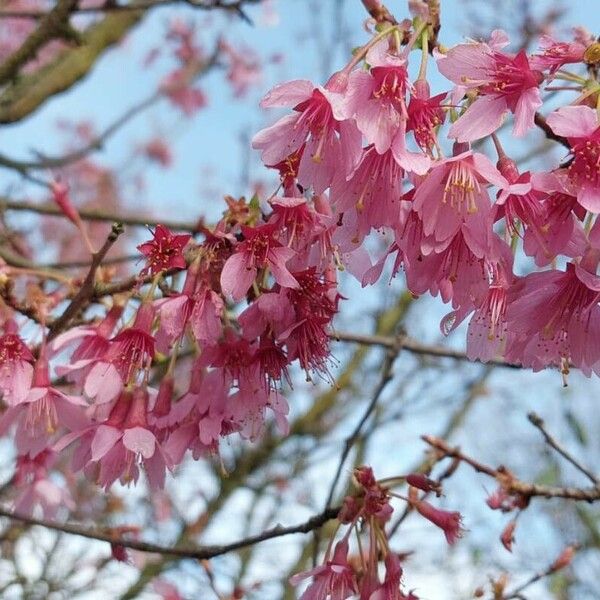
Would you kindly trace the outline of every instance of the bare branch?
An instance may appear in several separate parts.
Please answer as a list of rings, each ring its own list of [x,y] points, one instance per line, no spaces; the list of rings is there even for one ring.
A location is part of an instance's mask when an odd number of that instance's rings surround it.
[[[112,227],[111,231],[101,249],[92,256],[92,261],[87,275],[81,287],[61,316],[56,319],[51,325],[48,337],[49,340],[56,336],[80,311],[84,309],[94,296],[95,286],[95,275],[103,260],[107,253],[123,231],[123,225],[120,223],[115,223]]]
[[[168,556],[175,556],[205,560],[221,555],[271,539],[297,533],[307,533],[321,527],[324,523],[337,517],[340,507],[330,508],[300,524],[286,527],[278,525],[259,534],[250,536],[229,544],[220,545],[167,547],[142,541],[127,539],[120,536],[95,530],[69,523],[61,524],[53,521],[35,518],[14,512],[0,507],[0,516],[60,532],[105,542],[134,550]]]
[[[541,432],[548,444],[557,452],[590,480],[596,486],[600,483],[596,475],[583,465],[574,457],[546,430],[543,419],[534,412],[530,412],[527,416],[529,421]]]

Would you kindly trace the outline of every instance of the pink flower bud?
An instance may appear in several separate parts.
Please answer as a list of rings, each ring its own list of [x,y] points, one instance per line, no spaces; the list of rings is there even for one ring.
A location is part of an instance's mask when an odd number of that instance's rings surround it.
[[[576,550],[576,546],[570,545],[565,548],[559,556],[550,567],[550,572],[555,572],[564,568],[570,565],[574,557]]]
[[[53,196],[53,200],[68,219],[77,226],[79,226],[80,218],[78,213],[72,204],[69,195],[69,188],[65,183],[58,181],[53,181],[50,185]]]
[[[500,539],[504,547],[510,552],[512,552],[512,545],[515,539],[514,534],[516,527],[516,520],[511,520],[507,525],[503,531],[501,535]]]
[[[441,487],[439,483],[429,478],[421,473],[412,473],[406,476],[406,480],[408,484],[421,490],[425,492],[435,492],[439,496],[441,492]]]

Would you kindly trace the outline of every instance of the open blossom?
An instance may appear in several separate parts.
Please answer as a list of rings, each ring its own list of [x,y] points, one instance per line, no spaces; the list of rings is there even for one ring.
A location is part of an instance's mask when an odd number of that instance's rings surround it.
[[[12,425],[16,424],[15,440],[18,452],[23,455],[28,454],[33,457],[46,448],[50,440],[61,426],[71,430],[76,430],[86,426],[88,421],[82,407],[87,407],[87,403],[79,397],[66,395],[57,389],[51,386],[47,354],[47,349],[43,347],[34,368],[32,383],[28,393],[15,404],[5,411],[0,420],[0,434],[4,434]]]
[[[357,125],[369,144],[374,144],[378,153],[383,153],[389,149],[402,124],[407,118],[406,95],[409,84],[407,66],[405,57],[395,55],[389,52],[389,41],[385,39],[376,44],[368,53],[366,59],[371,68],[369,72],[359,70],[353,71],[350,75],[345,101],[344,111],[348,118],[355,118]]]
[[[563,42],[555,40],[551,35],[542,35],[539,40],[540,52],[533,55],[530,59],[531,68],[539,70],[548,70],[552,74],[565,65],[570,64],[583,62],[587,45],[578,39],[571,42]]]
[[[150,486],[154,488],[163,488],[166,468],[172,468],[172,460],[165,452],[148,425],[148,390],[137,386],[132,390],[126,390],[121,393],[114,403],[106,420],[83,427],[65,436],[55,446],[59,451],[79,439],[79,446],[74,455],[74,470],[86,467],[86,473],[94,473],[99,484],[107,488],[118,479],[124,482],[137,481],[139,474],[139,464],[143,465],[147,474]]]
[[[57,454],[51,450],[45,449],[33,457],[26,455],[18,456],[16,460],[15,474],[11,483],[19,489],[19,493],[14,503],[16,513],[31,515],[39,505],[45,518],[53,518],[59,509],[66,507],[70,510],[75,510],[75,504],[68,489],[54,482],[50,475],[50,470],[56,462]]]
[[[278,85],[267,94],[261,103],[261,107],[293,107],[295,113],[285,116],[273,125],[257,133],[252,140],[252,147],[261,150],[262,161],[267,165],[277,165],[305,145],[298,168],[298,182],[305,188],[313,187],[314,193],[321,194],[331,183],[336,172],[349,173],[360,158],[361,150],[361,136],[353,121],[347,119],[340,112],[338,107],[341,101],[340,87],[343,92],[343,82],[334,76],[325,87],[316,87],[308,80],[298,80]]]
[[[594,109],[584,106],[566,106],[548,115],[547,122],[554,133],[567,138],[571,147],[572,160],[566,170],[567,178],[573,189],[579,203],[588,210],[594,213],[600,213],[600,126],[597,113]]]
[[[153,306],[144,302],[138,309],[133,325],[122,330],[110,340],[110,345],[102,356],[90,360],[89,364],[93,365],[86,376],[84,387],[85,394],[99,403],[109,402],[117,396],[124,386],[134,381],[140,371],[149,370],[155,351],[155,338],[150,334],[155,314]]]
[[[600,347],[597,342],[600,337],[600,277],[595,275],[595,263],[599,261],[591,254],[579,264],[568,263],[566,271],[552,270],[529,274],[512,287],[507,314],[508,325],[513,331],[518,332],[518,340],[507,354],[506,358],[537,370],[549,365],[562,366],[564,361],[571,362],[585,373],[600,372]]]
[[[6,403],[10,405],[16,404],[25,397],[31,385],[34,358],[30,350],[16,332],[16,326],[12,321],[5,327],[6,333],[0,337],[0,390]]]
[[[488,244],[488,233],[491,227],[488,218],[490,210],[490,200],[486,189],[489,183],[505,188],[507,184],[505,179],[486,156],[469,150],[460,153],[461,148],[457,148],[458,153],[454,156],[437,162],[416,189],[413,202],[414,208],[422,219],[424,235],[432,235],[436,242],[448,242],[462,229],[468,245],[475,254],[482,256]]]
[[[353,233],[357,241],[362,240],[373,228],[392,227],[396,224],[400,217],[400,202],[402,191],[403,170],[396,161],[391,149],[380,155],[373,145],[366,148],[360,163],[351,176],[347,178],[343,177],[336,178],[331,191],[331,203],[341,213],[353,208],[356,212],[356,229]],[[345,218],[346,224],[349,219]]]
[[[147,257],[147,264],[141,274],[155,274],[175,268],[183,269],[186,265],[185,259],[183,255],[183,249],[190,240],[192,236],[188,234],[174,235],[167,227],[158,224],[153,232],[153,239],[138,246],[138,250]]]
[[[441,107],[441,103],[445,98],[447,94],[443,93],[432,97],[430,95],[429,84],[424,80],[417,80],[414,85],[414,90],[407,108],[407,131],[413,131],[415,140],[421,149],[427,152],[431,152],[432,148],[437,145],[436,130],[445,121],[445,112]]]
[[[514,114],[513,135],[521,136],[534,125],[534,115],[542,103],[538,87],[543,79],[541,73],[531,68],[525,52],[521,50],[515,57],[500,51],[509,43],[505,33],[496,29],[488,43],[478,42],[457,45],[449,50],[447,54],[438,59],[438,67],[441,73],[457,85],[468,90],[476,90],[480,94],[467,110],[450,128],[449,136],[463,142],[472,141],[487,136],[499,128],[507,111]]]
[[[286,262],[295,255],[295,251],[282,245],[275,237],[276,225],[272,224],[266,224],[254,228],[242,226],[244,241],[238,244],[235,249],[235,253],[226,261],[221,274],[221,288],[225,296],[230,296],[236,301],[241,300],[251,286],[257,275],[258,269],[269,268],[275,279],[281,286],[293,288],[298,287],[298,283],[286,267]]]
[[[588,240],[583,228],[586,211],[577,201],[574,191],[570,191],[570,185],[566,178],[554,173],[535,173],[530,176],[533,189],[544,192],[543,200],[545,219],[544,226],[538,230],[526,229],[523,239],[523,248],[526,255],[534,257],[536,265],[540,267],[548,265],[556,256],[563,254],[571,258],[581,257],[587,248]]]
[[[290,580],[291,585],[297,585],[304,579],[312,577],[313,581],[299,599],[302,600],[344,600],[358,593],[358,589],[354,572],[347,560],[349,545],[346,537],[336,544],[332,558],[325,563],[310,570],[293,576]]]

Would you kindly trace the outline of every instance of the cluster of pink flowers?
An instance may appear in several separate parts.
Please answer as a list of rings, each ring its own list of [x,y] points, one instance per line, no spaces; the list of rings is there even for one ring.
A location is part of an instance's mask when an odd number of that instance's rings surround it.
[[[592,41],[580,35],[570,43],[544,38],[538,54],[508,53],[506,34],[496,31],[487,42],[468,42],[434,54],[440,72],[454,83],[454,88],[433,96],[426,78],[428,29],[415,20],[415,26],[387,24],[322,86],[302,79],[275,86],[262,101],[262,107],[290,109],[276,123],[257,133],[252,142],[266,166],[278,174],[280,187],[269,198],[226,199],[227,209],[214,227],[198,226],[197,235],[177,234],[159,224],[139,250],[146,260],[133,291],[113,295],[102,316],[54,336],[52,328],[28,344],[20,337],[16,316],[4,314],[0,344],[0,387],[6,407],[0,419],[0,435],[14,431],[18,456],[15,480],[27,488],[18,505],[30,511],[37,503],[50,513],[62,499],[46,475],[57,454],[71,447],[72,468],[107,488],[115,482],[136,482],[143,470],[151,487],[158,488],[188,452],[195,458],[218,452],[221,440],[233,434],[254,441],[272,416],[285,435],[289,408],[281,390],[294,363],[310,377],[331,380],[330,330],[341,299],[337,285],[338,270],[347,269],[365,285],[379,281],[389,255],[394,256],[393,274],[403,270],[410,292],[438,296],[453,309],[440,326],[448,333],[468,318],[467,355],[483,361],[498,357],[536,370],[549,367],[600,374],[600,277],[596,274],[600,255],[600,127],[597,108],[588,105],[598,93],[598,85],[563,69],[567,64],[586,63]],[[389,547],[378,548],[390,510],[388,488],[377,483],[368,469],[355,473],[362,494],[346,502],[341,520],[351,525],[360,520],[379,530],[360,579],[348,562],[348,534],[326,555],[326,564],[309,573],[315,578],[304,599],[345,598],[357,592],[369,600],[416,598],[399,592],[402,569]],[[570,157],[545,172],[521,172],[497,139],[505,119],[513,119],[513,136],[526,137],[539,121]],[[164,92],[187,114],[203,106],[203,92],[192,86],[193,74],[204,58],[187,24],[174,23],[169,34],[180,66],[164,85]],[[450,544],[460,533],[459,513],[446,513],[415,497],[416,489],[432,492],[431,481],[412,475],[408,502],[422,515],[443,529]],[[572,104],[540,116],[544,84],[562,78],[577,82],[581,92]],[[229,78],[240,95],[258,76],[258,67],[224,45],[230,60]],[[94,248],[64,185],[57,183],[52,188],[55,202]],[[388,244],[380,259],[372,261],[362,242],[379,234]],[[166,165],[171,158],[167,148],[155,141],[144,149],[148,156]],[[498,156],[491,158],[471,147],[471,143],[492,136]],[[49,317],[71,289],[48,296],[43,317]],[[419,77],[412,82],[409,67],[421,45]],[[523,277],[514,271],[515,260],[540,269]],[[380,550],[385,558],[386,576],[382,584],[376,574]],[[184,374],[177,370],[184,360],[192,367]]]
[[[440,324],[446,334],[468,318],[467,352],[470,358],[486,361],[496,357],[537,370],[551,365],[565,372],[573,365],[586,374],[600,373],[600,346],[594,342],[600,333],[600,278],[596,274],[600,253],[600,227],[595,217],[600,211],[600,123],[594,95],[585,78],[562,70],[566,64],[586,63],[586,50],[596,42],[580,35],[572,42],[559,42],[545,36],[538,54],[507,53],[508,38],[503,31],[494,31],[489,41],[462,43],[444,52],[434,51],[439,71],[456,85],[453,89],[432,97],[425,75],[425,52],[417,81],[411,81],[408,68],[414,46],[428,34],[422,28],[412,32],[390,25],[358,52],[348,66],[333,75],[323,87],[301,80],[276,86],[263,100],[264,107],[291,107],[292,111],[253,138],[266,166],[297,165],[296,179],[283,179],[286,190],[310,190],[328,199],[337,224],[332,238],[341,252],[355,252],[367,235],[384,232],[390,248],[374,264],[351,269],[366,286],[379,280],[388,255],[395,255],[393,274],[403,269],[409,290],[416,295],[431,293],[452,304],[452,311]],[[562,78],[578,81],[581,94],[573,104],[550,112],[544,124],[553,136],[571,150],[568,160],[545,172],[520,172],[516,163],[507,156],[497,135],[508,115],[513,115],[513,136],[526,137],[539,119],[544,84]],[[497,150],[497,162],[471,147],[471,142],[492,136]],[[539,268],[552,267],[520,278],[514,271],[514,262],[528,259]],[[445,155],[444,130],[451,143],[451,155]],[[398,45],[399,30],[409,39],[407,46]]]
[[[449,544],[453,544],[461,534],[461,515],[457,512],[440,510],[419,496],[419,492],[441,494],[440,484],[419,473],[377,481],[370,467],[363,466],[355,469],[353,480],[358,490],[356,494],[346,497],[338,517],[340,524],[347,526],[346,532],[334,546],[335,538],[331,539],[322,564],[310,570],[293,576],[290,581],[295,586],[310,577],[312,581],[299,600],[325,600],[329,598],[341,600],[352,597],[359,597],[365,600],[419,600],[414,591],[404,592],[402,584],[403,571],[399,554],[390,549],[385,526],[392,517],[394,510],[390,502],[393,496],[402,498],[419,514],[443,530]],[[390,490],[403,482],[408,484],[408,497],[404,498]],[[357,538],[358,557],[349,555],[351,536],[354,532]],[[385,573],[382,582],[379,571],[379,562],[383,560]],[[363,535],[368,541],[366,546],[360,539]]]
[[[2,434],[16,426],[16,447],[24,463],[47,451],[59,452],[73,444],[72,467],[107,488],[116,481],[135,482],[143,468],[151,487],[163,487],[166,473],[182,461],[188,449],[196,457],[217,452],[220,439],[235,433],[252,440],[262,432],[267,412],[272,412],[282,432],[286,434],[288,405],[281,391],[281,381],[289,381],[288,367],[295,361],[309,376],[314,373],[329,379],[329,326],[338,309],[334,247],[330,239],[333,220],[321,198],[310,200],[299,197],[272,197],[263,211],[256,201],[230,200],[223,218],[211,230],[203,229],[203,242],[194,243],[190,234],[175,234],[161,224],[154,229],[152,239],[137,247],[147,261],[140,271],[140,286],[145,278],[153,283],[149,290],[127,297],[115,297],[113,305],[102,319],[66,331],[37,347],[37,358],[19,336],[13,319],[6,320],[0,343],[0,386],[8,407],[0,420]],[[176,371],[178,354],[190,340],[197,350],[188,383],[183,385]],[[185,279],[179,291],[174,287],[157,299],[153,291],[168,276],[185,269]],[[66,214],[76,213],[65,189],[57,184],[57,203]],[[50,370],[70,383],[76,394],[67,396],[51,382]],[[154,369],[161,356],[171,356],[159,376]],[[244,301],[247,306],[236,314],[232,305]]]

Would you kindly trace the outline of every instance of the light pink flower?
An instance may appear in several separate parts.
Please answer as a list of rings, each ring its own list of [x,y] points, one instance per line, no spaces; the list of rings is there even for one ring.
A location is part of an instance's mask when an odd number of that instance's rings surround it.
[[[343,85],[335,75],[325,87],[316,87],[308,80],[298,80],[278,85],[267,94],[261,103],[261,107],[294,107],[294,114],[285,116],[273,125],[257,133],[252,140],[252,147],[261,150],[262,161],[267,165],[276,165],[297,151],[305,144],[298,168],[298,181],[305,188],[313,187],[315,193],[320,194],[331,184],[334,174],[341,171],[348,174],[360,158],[361,146],[361,136],[353,121],[348,120],[340,113],[338,106],[341,102],[341,94],[339,90],[343,91]]]
[[[221,273],[221,286],[223,294],[230,297],[236,302],[243,298],[255,279],[259,268],[261,269],[268,268],[277,282],[282,286],[293,288],[298,287],[298,283],[286,267],[286,262],[296,254],[293,249],[284,246],[275,238],[276,226],[272,224],[265,224],[254,228],[242,226],[244,241],[236,245],[235,252],[226,262]]]
[[[538,87],[543,79],[540,72],[531,69],[525,52],[521,51],[514,57],[499,51],[508,41],[504,32],[495,31],[489,43],[480,42],[456,45],[438,59],[438,67],[441,73],[462,88],[478,90],[479,96],[467,110],[450,128],[449,136],[463,142],[475,140],[487,136],[499,128],[507,112],[513,113],[515,117],[513,131],[514,136],[521,136],[534,125],[534,113],[542,104]]]
[[[88,404],[79,397],[66,395],[55,388],[51,386],[46,348],[43,347],[34,368],[32,386],[25,397],[5,411],[0,420],[0,434],[5,434],[9,427],[16,423],[15,441],[18,452],[23,455],[28,454],[33,457],[46,448],[54,434],[62,427],[72,430],[78,430],[87,426],[89,421],[83,409]]]
[[[358,593],[358,589],[354,572],[347,560],[348,550],[348,540],[344,537],[336,546],[332,558],[324,564],[307,571],[297,574],[290,578],[290,583],[296,587],[303,579],[312,577],[313,581],[302,595],[299,600],[344,600]]]
[[[489,218],[490,202],[486,188],[489,183],[504,188],[509,184],[487,157],[469,150],[437,162],[428,174],[417,187],[414,196],[414,209],[423,221],[423,231],[426,236],[431,236],[439,243],[446,243],[462,230],[469,246],[476,255],[483,256],[487,247],[491,223]]]
[[[578,201],[583,207],[594,213],[600,213],[600,126],[597,113],[594,109],[586,106],[566,106],[548,115],[547,122],[554,133],[567,138],[571,147],[573,158],[566,171],[569,181],[572,185]]]
[[[5,329],[5,334],[0,337],[0,390],[6,403],[10,405],[15,405],[24,399],[30,389],[33,372],[33,364],[34,358],[29,349],[16,332],[16,324],[10,320]]]
[[[507,359],[538,370],[547,366],[563,367],[563,361],[569,361],[588,375],[593,371],[600,374],[600,308],[598,304],[600,297],[600,277],[595,275],[594,252],[578,264],[568,263],[566,271],[552,270],[529,274],[514,285],[511,290],[507,315],[508,327],[519,334],[519,338],[507,353]]]
[[[552,74],[565,65],[570,64],[583,62],[586,45],[580,41],[576,40],[569,42],[559,42],[549,35],[541,35],[539,42],[541,52],[533,55],[529,61],[532,68],[538,70],[544,70],[548,69]]]

